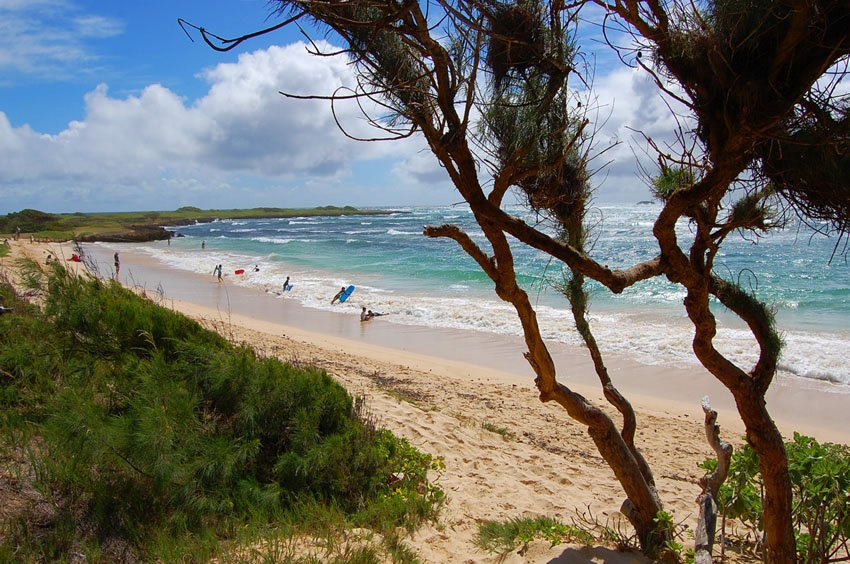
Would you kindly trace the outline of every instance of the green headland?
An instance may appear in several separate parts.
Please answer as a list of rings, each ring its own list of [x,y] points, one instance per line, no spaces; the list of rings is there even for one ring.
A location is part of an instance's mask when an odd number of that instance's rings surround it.
[[[81,241],[136,242],[169,239],[173,234],[166,227],[210,222],[219,219],[253,219],[307,216],[370,215],[395,213],[387,210],[361,209],[349,206],[324,206],[312,208],[285,208],[265,207],[245,209],[217,209],[203,210],[196,207],[186,206],[173,211],[150,211],[91,213],[68,213],[54,214],[31,209],[26,209],[0,217],[0,233],[5,237],[12,237],[19,229],[22,236],[32,236],[37,240],[61,241],[74,240]]]

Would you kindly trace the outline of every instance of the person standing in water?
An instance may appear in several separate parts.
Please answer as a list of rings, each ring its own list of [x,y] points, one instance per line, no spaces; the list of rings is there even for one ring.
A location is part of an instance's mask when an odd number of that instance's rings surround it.
[[[283,293],[292,289],[292,284],[290,284],[290,278],[288,275],[283,285]]]
[[[119,253],[116,251],[113,256],[114,260],[115,274],[115,278],[118,279],[120,268],[120,262]]]
[[[332,306],[337,300],[339,300],[342,295],[345,291],[345,287],[342,287],[340,291],[332,298],[331,302]]]

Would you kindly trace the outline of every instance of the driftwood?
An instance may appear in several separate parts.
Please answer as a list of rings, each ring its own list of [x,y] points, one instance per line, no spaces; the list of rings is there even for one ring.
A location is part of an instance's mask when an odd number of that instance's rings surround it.
[[[711,408],[708,396],[704,396],[702,403],[702,407],[705,414],[704,426],[708,443],[716,453],[717,459],[717,466],[715,470],[700,479],[701,493],[696,500],[699,506],[699,518],[695,535],[695,551],[694,558],[695,564],[710,564],[712,560],[712,550],[715,536],[717,516],[717,506],[716,501],[719,489],[728,476],[729,465],[733,449],[731,445],[720,440],[720,427],[716,424],[717,412]]]

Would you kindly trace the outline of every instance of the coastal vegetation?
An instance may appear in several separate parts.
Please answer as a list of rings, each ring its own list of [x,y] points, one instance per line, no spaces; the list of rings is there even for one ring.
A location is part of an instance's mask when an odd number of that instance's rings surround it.
[[[513,306],[520,321],[541,400],[558,402],[571,418],[584,425],[602,457],[613,470],[627,497],[620,510],[631,522],[644,553],[658,557],[673,541],[673,524],[656,489],[653,473],[635,442],[637,423],[634,411],[610,377],[588,317],[587,279],[615,293],[658,276],[682,286],[684,312],[693,324],[693,354],[733,396],[757,461],[765,502],[761,509],[765,561],[791,563],[797,560],[791,475],[784,442],[764,398],[775,376],[782,344],[770,307],[740,283],[739,275],[714,267],[727,239],[740,234],[753,240],[794,214],[840,234],[847,228],[850,121],[847,98],[840,89],[850,55],[849,10],[846,4],[817,0],[708,2],[704,3],[589,0],[568,4],[536,0],[497,3],[478,1],[398,4],[394,1],[323,3],[279,0],[273,4],[287,22],[228,41],[197,27],[206,42],[222,50],[302,18],[325,26],[342,46],[327,56],[347,55],[358,71],[356,97],[372,100],[381,115],[366,117],[388,140],[420,133],[476,218],[484,237],[473,237],[454,225],[425,227],[425,236],[452,239],[491,278],[498,296]],[[599,112],[586,55],[578,43],[585,25],[597,33],[600,23],[618,60],[639,72],[665,97],[677,125],[663,142],[645,132],[643,148],[657,168],[637,168],[634,175],[648,181],[662,205],[652,228],[659,252],[614,269],[594,258],[592,226],[585,223],[594,191],[594,160],[607,159],[606,149],[595,146],[594,121]],[[513,247],[519,242],[548,255],[563,268],[552,284],[563,291],[573,310],[576,328],[591,357],[606,399],[619,412],[619,422],[562,380],[538,325],[535,306],[516,278]],[[710,305],[721,304],[749,329],[756,360],[750,365],[738,365],[715,346],[718,324]],[[702,562],[711,560],[713,504],[728,466],[722,456],[717,468],[704,480],[702,534],[695,541],[695,558]],[[535,212],[536,222],[528,223],[505,208],[513,191]],[[710,411],[706,410],[706,431],[717,451],[729,456]],[[583,10],[601,9],[604,19],[587,18]],[[315,93],[337,102],[330,93]]]
[[[403,536],[435,517],[444,495],[431,479],[442,463],[412,447],[407,441],[377,427],[362,399],[353,398],[324,371],[261,356],[246,344],[231,344],[218,334],[113,282],[75,276],[56,263],[45,273],[32,263],[22,266],[29,293],[43,296],[43,308],[19,298],[10,284],[0,284],[1,299],[15,314],[0,316],[0,488],[4,502],[0,515],[0,561],[172,561],[243,560],[258,545],[281,561],[416,561]]]
[[[307,216],[368,215],[391,213],[385,210],[366,210],[348,206],[326,206],[311,208],[285,208],[267,207],[244,209],[219,209],[203,210],[197,207],[185,206],[173,211],[106,212],[102,213],[68,213],[54,214],[30,209],[26,209],[0,217],[0,233],[4,233],[11,237],[18,229],[26,236],[32,235],[38,240],[63,241],[73,240],[88,241],[129,242],[167,239],[173,235],[166,227],[210,222],[219,219],[253,219]]]
[[[786,443],[793,497],[793,519],[798,561],[811,564],[850,561],[850,446],[830,443],[821,444],[813,438],[795,433],[793,439]],[[765,494],[757,456],[752,448],[746,445],[734,453],[730,462],[729,477],[719,490],[717,502],[725,524],[727,519],[743,524],[747,532],[745,540],[757,547],[764,542],[764,516]],[[712,472],[717,466],[717,459],[708,459],[700,466]]]
[[[594,536],[582,529],[573,525],[568,525],[556,519],[542,516],[512,518],[504,522],[486,521],[479,525],[479,531],[474,540],[475,544],[483,551],[499,554],[505,556],[519,548],[519,552],[533,540],[540,539],[550,542],[553,546],[567,542],[589,545],[597,541]]]
[[[793,439],[785,442],[794,499],[793,520],[798,562],[809,564],[850,561],[850,446],[831,443],[820,444],[816,439],[795,433]],[[721,517],[721,561],[728,556],[734,561],[749,560],[759,553],[765,540],[763,519],[765,495],[757,457],[753,449],[746,445],[733,453],[729,463],[728,478],[719,488],[716,499]],[[554,546],[566,541],[587,545],[602,544],[624,550],[637,550],[635,537],[600,521],[588,511],[578,511],[568,524],[551,516],[515,517],[500,521],[480,522],[474,542],[482,551],[502,555],[519,549],[520,554],[534,539],[546,540]],[[676,525],[669,514],[661,513],[675,532],[662,551],[666,560],[694,562],[694,549],[685,547],[687,528]],[[699,467],[710,473],[717,471],[718,459],[708,458]]]

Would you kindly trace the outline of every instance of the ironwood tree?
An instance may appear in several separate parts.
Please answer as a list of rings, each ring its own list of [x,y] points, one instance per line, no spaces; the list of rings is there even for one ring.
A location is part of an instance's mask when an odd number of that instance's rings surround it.
[[[795,562],[795,544],[791,518],[791,490],[783,441],[764,400],[775,374],[782,343],[769,307],[744,288],[715,272],[715,260],[725,240],[741,232],[759,234],[778,226],[790,212],[844,233],[850,209],[850,124],[847,95],[838,90],[850,52],[850,3],[824,0],[710,0],[703,2],[644,0],[518,0],[507,2],[491,0],[376,0],[312,1],[274,0],[269,4],[284,21],[270,28],[230,40],[196,27],[209,45],[225,50],[249,37],[307,20],[342,44],[338,52],[324,53],[312,42],[316,56],[348,56],[356,68],[357,87],[347,93],[316,93],[335,103],[343,98],[365,98],[381,109],[369,121],[391,137],[421,135],[473,213],[487,240],[485,248],[454,225],[427,226],[424,235],[451,239],[473,258],[494,284],[496,294],[516,309],[542,402],[555,401],[585,427],[627,495],[622,510],[634,527],[643,550],[654,555],[671,535],[653,522],[662,507],[651,471],[635,443],[636,417],[629,403],[612,382],[586,316],[585,280],[593,279],[615,294],[652,277],[664,277],[685,289],[684,308],[694,327],[692,349],[699,362],[732,393],[746,430],[746,440],[758,454],[766,495],[764,514],[766,562]],[[611,269],[588,250],[585,216],[594,188],[589,163],[594,156],[593,123],[567,84],[571,77],[588,87],[580,53],[582,11],[592,6],[605,15],[587,25],[602,25],[622,63],[642,67],[665,95],[677,100],[690,113],[676,133],[677,148],[647,139],[658,163],[651,184],[663,206],[652,228],[659,248],[656,257],[619,269]],[[546,253],[565,267],[561,288],[571,305],[577,329],[589,351],[606,398],[622,414],[619,426],[598,406],[563,383],[540,330],[532,301],[517,281],[512,247],[517,241]],[[715,300],[743,320],[753,335],[758,355],[753,366],[738,365],[714,346],[718,322],[709,304]],[[520,194],[539,219],[531,224],[506,209],[510,193]],[[685,238],[674,228],[682,219],[691,225]]]

